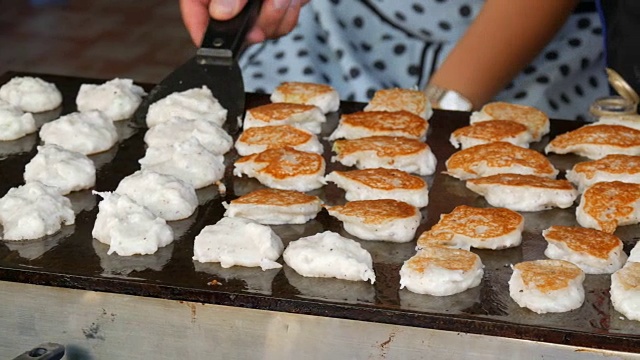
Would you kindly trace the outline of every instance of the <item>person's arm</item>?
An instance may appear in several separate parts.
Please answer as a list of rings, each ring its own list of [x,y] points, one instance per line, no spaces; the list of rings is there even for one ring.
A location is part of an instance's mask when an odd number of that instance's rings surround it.
[[[475,109],[489,101],[540,52],[562,26],[579,0],[487,0],[480,13],[431,79],[430,83],[440,87],[457,91],[469,100]]]
[[[291,32],[297,23],[300,10],[310,0],[264,0],[255,27],[247,34],[247,42],[252,43],[260,42],[270,38],[276,38]],[[200,45],[210,17],[220,20],[227,20],[237,15],[246,4],[247,0],[180,0],[180,7],[183,20],[188,31],[194,43]]]

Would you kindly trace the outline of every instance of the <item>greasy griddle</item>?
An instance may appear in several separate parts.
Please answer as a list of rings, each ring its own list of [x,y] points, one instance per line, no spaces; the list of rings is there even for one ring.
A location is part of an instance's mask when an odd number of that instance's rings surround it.
[[[153,255],[126,257],[106,254],[108,247],[92,238],[91,233],[97,212],[98,198],[87,191],[72,193],[70,197],[77,214],[75,225],[64,227],[60,233],[42,239],[19,242],[0,241],[0,280],[163,298],[411,326],[633,352],[640,348],[640,322],[626,320],[612,308],[608,289],[610,284],[609,275],[587,275],[585,280],[586,300],[581,308],[565,313],[539,315],[519,307],[508,295],[508,281],[512,272],[510,265],[527,260],[542,259],[546,244],[541,235],[542,230],[552,225],[575,225],[575,207],[524,214],[525,222],[522,246],[499,251],[475,250],[485,264],[485,274],[480,286],[452,296],[438,297],[415,294],[399,288],[399,271],[404,261],[414,254],[415,241],[403,244],[359,241],[372,254],[377,281],[373,284],[333,279],[304,278],[288,267],[263,272],[258,268],[233,267],[225,270],[217,264],[203,264],[192,260],[194,238],[204,226],[217,222],[224,214],[222,203],[259,187],[254,179],[232,177],[232,162],[238,157],[233,151],[226,156],[227,170],[224,181],[228,192],[222,196],[214,185],[197,191],[201,204],[192,218],[171,223],[177,236],[176,241]],[[449,213],[456,205],[488,206],[483,198],[466,189],[463,182],[442,174],[445,160],[455,151],[447,140],[453,130],[468,123],[468,113],[435,111],[427,140],[438,160],[437,174],[425,178],[430,186],[430,205],[422,210],[423,220],[416,236],[436,223],[441,213]],[[137,161],[144,155],[143,130],[129,127],[126,122],[118,122],[121,141],[111,150],[90,157],[98,164],[96,191],[113,191],[122,178],[139,169]],[[13,187],[23,184],[22,174],[25,166],[36,153],[37,135],[33,134],[19,140],[0,143],[0,197]],[[285,243],[326,230],[336,231],[347,237],[340,224],[323,210],[316,219],[302,225],[272,226]],[[57,85],[63,94],[64,102],[61,109],[38,115],[38,122],[50,121],[60,115],[75,111],[75,98],[80,84],[104,82],[100,80],[34,74]],[[551,134],[532,147],[541,151],[551,137],[583,125],[576,122],[552,121]],[[344,203],[343,191],[331,184],[314,192],[329,204]],[[624,226],[617,230],[628,252],[640,235],[640,226]],[[581,159],[575,156],[550,155],[550,159],[561,170],[565,170]],[[248,108],[269,102],[266,95],[247,94]],[[321,136],[326,137],[338,122],[338,114],[331,114]],[[347,168],[330,162],[330,144],[324,139],[328,171]],[[341,112],[348,113],[361,110],[363,103],[342,103]],[[8,73],[0,76],[0,84],[7,82],[12,76],[29,74]]]

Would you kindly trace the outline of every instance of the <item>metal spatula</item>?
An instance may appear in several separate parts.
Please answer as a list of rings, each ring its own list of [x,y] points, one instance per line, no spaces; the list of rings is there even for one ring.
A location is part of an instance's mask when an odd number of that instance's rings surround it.
[[[262,1],[258,0],[249,0],[245,7],[235,18],[225,21],[210,20],[201,47],[197,50],[196,55],[171,73],[150,91],[134,114],[134,124],[145,129],[148,109],[151,104],[175,92],[179,92],[194,88],[199,88],[205,85],[209,88],[224,108],[228,110],[227,119],[225,126],[230,133],[235,133],[238,129],[238,117],[243,115],[245,107],[245,97],[244,86],[241,71],[237,62],[237,58],[243,46],[246,35],[255,23]]]

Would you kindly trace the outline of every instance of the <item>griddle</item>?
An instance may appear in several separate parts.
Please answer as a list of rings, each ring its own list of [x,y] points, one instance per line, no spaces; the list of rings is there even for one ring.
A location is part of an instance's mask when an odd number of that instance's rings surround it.
[[[480,286],[452,296],[442,297],[415,294],[399,287],[399,271],[404,261],[414,254],[415,241],[403,244],[359,241],[372,254],[377,282],[373,285],[364,282],[302,277],[285,264],[282,269],[262,271],[258,268],[233,267],[225,270],[217,264],[203,264],[192,260],[194,238],[203,227],[217,222],[224,214],[223,203],[260,186],[254,179],[232,177],[232,163],[239,156],[233,151],[226,155],[227,172],[224,181],[227,191],[224,195],[214,186],[198,190],[200,205],[194,215],[187,219],[170,223],[176,234],[176,241],[153,255],[126,257],[107,255],[107,246],[91,238],[91,232],[97,213],[98,198],[88,190],[69,194],[77,214],[75,225],[66,226],[58,233],[41,239],[17,242],[0,240],[0,280],[122,294],[339,318],[521,339],[576,346],[631,352],[640,350],[640,322],[625,319],[613,309],[609,297],[610,275],[587,275],[584,284],[587,299],[581,308],[565,313],[540,315],[519,307],[508,295],[508,281],[512,272],[511,265],[526,260],[543,259],[546,244],[540,232],[552,225],[575,225],[575,207],[523,214],[526,219],[522,246],[498,251],[474,250],[485,264],[485,274]],[[423,218],[417,236],[437,222],[441,214],[450,212],[456,205],[489,206],[483,198],[466,189],[463,182],[443,174],[444,162],[456,150],[447,142],[454,129],[468,124],[469,113],[436,110],[430,122],[431,126],[427,140],[438,160],[437,174],[425,178],[430,186],[430,205],[422,210]],[[117,123],[121,141],[109,151],[91,156],[97,165],[96,191],[113,191],[122,178],[140,169],[137,162],[144,154],[143,130],[130,126],[127,121]],[[37,133],[18,140],[0,143],[0,197],[12,187],[22,185],[24,167],[36,153]],[[42,123],[74,111],[76,95],[81,83],[101,83],[106,80],[12,72],[0,75],[0,86],[14,76],[38,76],[57,85],[63,94],[63,104],[60,109],[37,115],[37,121]],[[341,223],[331,217],[323,210],[317,218],[303,225],[272,226],[286,243],[327,229],[351,238],[342,228]],[[552,120],[550,134],[531,147],[541,151],[550,138],[583,125],[579,122]],[[640,237],[640,225],[619,227],[616,233],[623,240],[627,253]],[[330,204],[344,203],[344,193],[332,183],[314,193]],[[569,155],[549,155],[550,159],[563,175],[574,163],[585,159]],[[247,109],[269,102],[267,95],[246,94]],[[325,138],[337,124],[339,113],[332,113],[320,136]],[[347,113],[361,110],[365,104],[343,101],[340,112]],[[330,162],[330,144],[324,140],[328,171],[347,168]]]

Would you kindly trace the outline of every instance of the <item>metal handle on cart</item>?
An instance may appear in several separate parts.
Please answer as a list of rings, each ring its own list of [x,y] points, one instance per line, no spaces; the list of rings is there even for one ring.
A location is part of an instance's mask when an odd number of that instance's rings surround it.
[[[64,356],[65,352],[64,346],[56,343],[43,343],[32,349],[24,353],[13,359],[14,360],[60,360]]]

